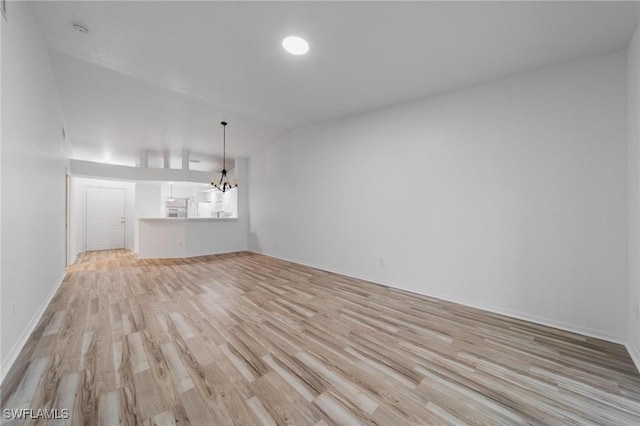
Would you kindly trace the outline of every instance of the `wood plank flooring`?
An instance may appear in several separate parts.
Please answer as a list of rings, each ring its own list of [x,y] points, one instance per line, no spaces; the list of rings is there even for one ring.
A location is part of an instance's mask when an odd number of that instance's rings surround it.
[[[86,252],[68,271],[65,280],[2,386],[2,408],[69,409],[71,419],[12,421],[8,424],[149,425],[191,424],[196,425],[469,424],[587,424],[640,425],[640,377],[623,346],[594,339],[250,253],[242,253],[173,260],[139,260],[129,251]]]

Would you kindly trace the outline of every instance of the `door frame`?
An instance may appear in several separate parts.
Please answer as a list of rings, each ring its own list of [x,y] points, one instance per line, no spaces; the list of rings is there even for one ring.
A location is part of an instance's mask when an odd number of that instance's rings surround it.
[[[70,212],[71,206],[70,193],[71,177],[69,173],[68,168],[65,167],[65,266],[67,267],[71,265],[71,254],[70,252],[71,248],[70,223],[70,218],[71,214]]]

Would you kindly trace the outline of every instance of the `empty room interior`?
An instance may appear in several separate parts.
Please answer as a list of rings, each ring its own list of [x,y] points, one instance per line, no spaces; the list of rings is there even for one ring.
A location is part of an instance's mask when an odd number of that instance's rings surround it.
[[[640,424],[640,1],[409,2],[1,1],[0,259],[1,295],[1,424],[250,425]]]

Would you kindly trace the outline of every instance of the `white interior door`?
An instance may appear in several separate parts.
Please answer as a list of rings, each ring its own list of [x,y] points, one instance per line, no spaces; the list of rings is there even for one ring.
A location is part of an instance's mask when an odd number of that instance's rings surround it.
[[[86,244],[87,250],[100,250],[125,248],[125,192],[123,188],[112,188],[88,187],[86,195]]]

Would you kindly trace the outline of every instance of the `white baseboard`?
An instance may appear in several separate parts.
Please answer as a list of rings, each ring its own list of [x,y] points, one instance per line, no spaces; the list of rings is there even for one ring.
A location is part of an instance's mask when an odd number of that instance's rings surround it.
[[[446,295],[434,294],[429,294],[429,296],[448,301],[479,309],[521,320],[527,321],[541,325],[562,330],[618,344],[624,345],[626,340],[623,336],[619,336],[598,330],[574,324],[529,314],[504,308],[480,303]],[[418,292],[413,289],[405,289],[409,291]]]
[[[47,296],[41,304],[7,355],[0,364],[0,383],[3,383],[8,373],[33,332],[38,324],[41,318],[63,281],[67,272],[63,272]]]
[[[630,356],[634,362],[637,369],[640,374],[640,349],[634,346],[631,342],[627,342],[627,344],[625,345],[628,352]]]
[[[619,344],[625,345],[627,341],[626,336],[620,336],[578,325],[564,322],[548,318],[540,317],[517,311],[485,304],[445,294],[433,293],[427,293],[421,290],[404,286],[394,282],[387,282],[377,279],[334,269],[325,266],[312,264],[302,261],[260,252],[251,251],[255,253],[307,266],[318,269],[343,275],[402,290],[455,303],[518,319],[527,321],[542,325],[599,339]]]

